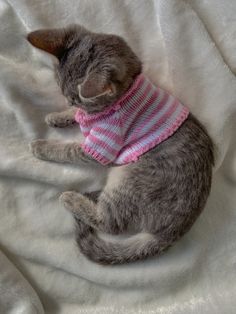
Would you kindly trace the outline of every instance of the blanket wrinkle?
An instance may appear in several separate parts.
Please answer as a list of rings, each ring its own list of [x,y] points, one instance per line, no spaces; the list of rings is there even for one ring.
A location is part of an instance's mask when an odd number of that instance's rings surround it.
[[[235,0],[152,0],[148,1],[132,0],[117,1],[113,0],[43,0],[39,1],[23,0],[0,0],[0,112],[0,248],[0,313],[37,313],[64,314],[93,313],[104,314],[129,313],[210,314],[235,313],[236,301],[235,265],[236,237],[235,223],[236,219],[236,143],[235,139],[236,113],[236,44],[235,40],[236,24],[235,16],[236,4]],[[28,145],[31,140],[38,138],[50,138],[68,141],[74,138],[81,142],[82,137],[78,127],[63,130],[49,129],[44,122],[45,115],[51,112],[65,110],[65,101],[54,79],[53,66],[55,60],[45,53],[30,46],[25,38],[27,33],[39,28],[61,27],[74,23],[79,23],[95,31],[114,33],[123,36],[142,60],[145,74],[156,84],[172,93],[193,112],[206,127],[214,142],[216,149],[216,164],[214,170],[212,190],[205,209],[190,231],[172,248],[160,257],[128,265],[106,267],[90,262],[79,251],[74,240],[74,220],[58,201],[60,194],[68,189],[83,192],[99,191],[105,183],[107,172],[102,166],[87,167],[83,164],[73,165],[59,164],[37,160],[29,153]]]

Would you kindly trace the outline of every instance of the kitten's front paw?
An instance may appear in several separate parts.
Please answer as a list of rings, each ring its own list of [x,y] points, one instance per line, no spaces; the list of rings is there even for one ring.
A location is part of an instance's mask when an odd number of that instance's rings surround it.
[[[39,139],[40,140],[35,140],[30,143],[29,146],[30,150],[32,153],[36,158],[46,160],[46,150],[47,140]]]
[[[72,212],[73,212],[78,208],[81,201],[83,201],[84,196],[81,194],[77,192],[72,191],[68,191],[63,193],[62,193],[59,199],[62,204],[63,204],[66,209]]]
[[[50,113],[45,117],[45,121],[48,126],[53,127],[63,128],[66,127],[71,126],[76,123],[74,117],[66,116],[61,113]]]

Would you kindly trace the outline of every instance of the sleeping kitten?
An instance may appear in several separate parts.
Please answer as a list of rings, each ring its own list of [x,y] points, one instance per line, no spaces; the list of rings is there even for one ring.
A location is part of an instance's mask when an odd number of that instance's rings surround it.
[[[111,167],[106,185],[97,198],[83,195],[77,192],[64,192],[60,198],[66,208],[73,213],[77,226],[77,241],[81,250],[89,259],[104,264],[116,264],[134,261],[160,254],[188,231],[203,209],[210,191],[214,159],[212,142],[204,128],[180,102],[161,89],[153,85],[141,72],[141,62],[122,38],[114,35],[94,33],[76,24],[64,29],[39,30],[29,34],[28,39],[31,44],[57,57],[56,75],[63,94],[73,107],[64,112],[48,114],[45,122],[51,127],[66,127],[78,122],[85,137],[84,143],[62,143],[51,140],[36,140],[31,143],[31,151],[37,158],[59,162],[77,163],[82,161],[87,162],[98,162]],[[118,235],[132,231],[132,236],[120,242],[107,241],[98,236],[97,231]]]

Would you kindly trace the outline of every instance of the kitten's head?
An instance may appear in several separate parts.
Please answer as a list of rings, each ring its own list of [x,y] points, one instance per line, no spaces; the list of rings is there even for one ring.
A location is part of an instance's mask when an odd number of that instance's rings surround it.
[[[63,29],[50,29],[38,30],[28,34],[27,38],[31,44],[55,56],[59,61],[56,67],[56,73],[58,82],[64,95],[68,100],[69,104],[80,107],[89,113],[102,111],[106,107],[110,105],[120,97],[130,86],[133,82],[135,78],[141,71],[141,62],[131,49],[121,37],[115,35],[94,33],[89,31],[83,27],[78,25],[73,25]]]

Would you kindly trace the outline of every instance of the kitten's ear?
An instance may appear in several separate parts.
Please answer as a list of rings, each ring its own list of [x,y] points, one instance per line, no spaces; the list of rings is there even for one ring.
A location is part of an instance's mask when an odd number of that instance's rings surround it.
[[[89,99],[97,97],[104,95],[111,96],[115,93],[115,86],[105,78],[102,74],[96,73],[92,73],[87,76],[87,77],[83,83],[78,85],[79,94],[82,99]]]
[[[79,38],[83,35],[88,32],[84,27],[77,25],[72,25],[67,28],[63,29],[45,29],[37,30],[32,32],[27,35],[27,39],[31,44],[37,48],[41,49],[59,58],[62,56],[68,44],[73,37]]]
[[[31,44],[37,48],[41,49],[59,58],[63,53],[66,45],[66,41],[68,37],[67,32],[63,29],[45,29],[41,30],[37,30],[28,34],[27,39]]]
[[[98,97],[103,95],[112,96],[116,93],[116,87],[115,82],[121,82],[124,78],[126,71],[126,67],[124,63],[121,59],[117,58],[107,58],[106,63],[106,72],[92,72],[88,75],[83,83],[78,86],[80,96],[85,99]]]

